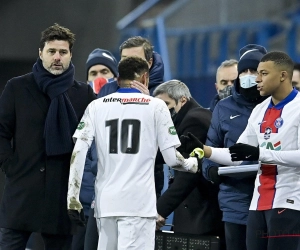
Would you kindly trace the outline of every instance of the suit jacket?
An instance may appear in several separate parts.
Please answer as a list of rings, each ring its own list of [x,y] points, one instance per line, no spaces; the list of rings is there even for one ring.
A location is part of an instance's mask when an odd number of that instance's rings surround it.
[[[218,192],[218,188],[206,180],[201,173],[194,174],[176,171],[174,181],[162,196],[158,199],[157,206],[158,213],[165,218],[172,212],[174,211],[174,219],[173,223],[175,232],[196,234],[217,234],[222,227],[221,216],[221,212],[219,209],[217,197]],[[185,135],[189,132],[193,133],[200,141],[205,142],[208,129],[210,124],[211,116],[211,112],[208,110],[203,108],[191,98],[180,110],[174,119],[174,123],[178,136]],[[189,155],[183,155],[187,158]]]
[[[6,173],[5,188],[0,207],[0,227],[21,230],[54,234],[69,234],[74,230],[67,215],[67,196],[70,159],[71,153],[62,155],[48,157],[45,152],[44,127],[47,113],[50,103],[49,97],[42,92],[35,81],[32,73],[11,79],[7,84],[0,99],[0,166]],[[68,92],[69,97],[77,116],[80,120],[84,111],[88,104],[96,98],[90,86],[86,84],[75,81]],[[11,148],[11,141],[14,142]]]

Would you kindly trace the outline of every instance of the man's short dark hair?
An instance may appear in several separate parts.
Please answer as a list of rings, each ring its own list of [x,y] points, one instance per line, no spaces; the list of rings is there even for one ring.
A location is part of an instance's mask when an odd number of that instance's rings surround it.
[[[136,47],[143,47],[145,56],[145,59],[149,62],[151,59],[153,55],[153,47],[149,40],[140,36],[135,36],[129,38],[120,45],[119,50],[120,54],[121,54],[123,49],[131,48]]]
[[[290,79],[292,79],[293,71],[294,67],[294,63],[292,59],[285,53],[281,51],[272,51],[263,56],[260,62],[264,62],[271,61],[282,70],[283,70],[287,71]]]
[[[49,27],[43,31],[42,31],[41,35],[40,44],[40,50],[43,50],[44,47],[46,42],[57,40],[63,41],[67,41],[69,44],[69,48],[71,52],[75,41],[75,34],[72,33],[69,29],[59,25],[60,24],[55,23],[54,25]]]
[[[143,74],[146,72],[149,73],[149,68],[147,63],[144,59],[137,57],[128,57],[120,61],[118,66],[119,78],[121,80],[133,80],[137,79]]]

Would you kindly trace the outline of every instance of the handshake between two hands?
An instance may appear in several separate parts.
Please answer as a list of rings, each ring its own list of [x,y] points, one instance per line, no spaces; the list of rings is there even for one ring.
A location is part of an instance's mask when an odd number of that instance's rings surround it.
[[[204,155],[203,149],[203,145],[193,134],[189,133],[188,132],[188,136],[183,135],[180,137],[181,145],[176,150],[176,157],[178,165],[179,166],[172,167],[172,168],[179,171],[185,171],[193,173],[196,173],[201,171],[202,159]],[[180,154],[184,154],[182,153],[189,154],[190,158],[186,159]]]
[[[252,146],[247,144],[239,143],[237,143],[230,147],[229,148],[229,153],[230,151],[232,161],[241,161],[245,160],[250,161],[257,161],[259,158],[259,147]],[[196,148],[200,148],[204,151],[204,144],[195,137],[192,133],[188,133],[187,136],[183,135],[180,138],[181,146],[177,148],[178,151],[182,153],[183,152],[189,153],[193,151]]]
[[[257,161],[259,158],[259,147],[255,147],[250,145],[241,143],[237,143],[230,147],[229,148],[229,153],[230,151],[232,161]],[[197,157],[198,163],[198,171],[196,172],[200,172],[200,169],[201,163],[198,158],[202,158],[204,154],[205,150],[204,149],[204,144],[195,136],[191,133],[188,133],[187,136],[185,135],[180,136],[180,138],[181,146],[176,149],[181,153],[187,153],[194,152],[196,148],[200,148],[201,149],[203,153],[202,157]],[[217,173],[217,168],[216,166],[214,170],[213,168],[213,172]]]
[[[231,156],[232,161],[241,161],[245,160],[250,161],[257,161],[259,158],[259,147],[252,146],[247,144],[239,143],[237,143],[230,147],[229,148],[229,149]],[[181,146],[177,148],[178,151],[182,153],[182,152],[186,152],[187,153],[192,152],[195,148],[199,148],[204,149],[204,144],[195,137],[192,133],[188,133],[187,136],[183,135],[180,138]]]

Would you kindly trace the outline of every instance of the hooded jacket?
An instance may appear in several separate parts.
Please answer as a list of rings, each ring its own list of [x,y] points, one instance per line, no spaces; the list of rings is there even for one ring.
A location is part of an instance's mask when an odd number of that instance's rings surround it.
[[[214,109],[217,104],[220,100],[220,98],[218,94],[216,94],[211,101],[209,105],[209,108],[208,108],[212,113]]]
[[[213,112],[211,124],[207,136],[206,145],[219,148],[227,148],[235,144],[239,137],[246,127],[248,120],[253,109],[256,105],[265,99],[262,97],[255,103],[249,101],[239,93],[239,78],[237,78],[232,89],[232,95],[218,102]],[[238,224],[246,225],[249,208],[253,193],[255,176],[241,179],[230,177],[223,177],[218,197],[220,208],[223,213],[223,221]],[[208,180],[210,180],[208,172],[212,166],[222,166],[205,158],[202,165],[203,176]],[[254,164],[258,162],[243,162],[243,164]]]

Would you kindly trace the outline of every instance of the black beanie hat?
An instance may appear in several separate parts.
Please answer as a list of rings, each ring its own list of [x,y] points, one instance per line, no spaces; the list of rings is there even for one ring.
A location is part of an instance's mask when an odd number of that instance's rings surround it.
[[[97,48],[90,53],[86,62],[86,77],[88,80],[88,72],[91,67],[95,65],[99,64],[103,65],[107,67],[111,70],[115,77],[117,77],[118,73],[118,68],[117,70],[118,63],[114,56],[113,57],[112,53],[106,50],[98,48]]]
[[[262,46],[254,44],[249,44],[240,49],[239,53],[240,55],[240,59],[238,63],[238,75],[247,69],[254,69],[256,70],[261,59],[267,52],[266,48]]]

